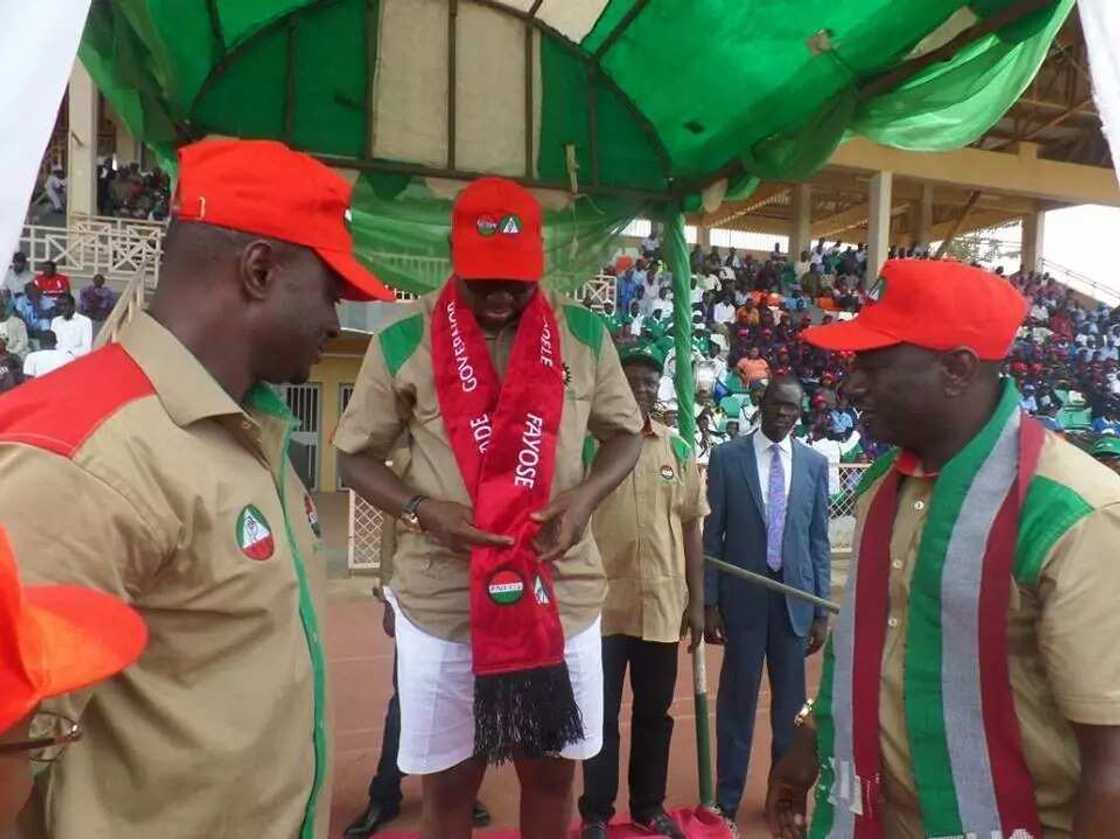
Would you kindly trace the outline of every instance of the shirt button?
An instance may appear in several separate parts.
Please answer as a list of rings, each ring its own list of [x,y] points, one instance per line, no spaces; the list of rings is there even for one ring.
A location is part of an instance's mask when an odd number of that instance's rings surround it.
[[[894,569],[898,570],[902,569],[903,565],[902,560],[894,560],[891,564]]]
[[[899,620],[893,616],[888,619],[888,626],[892,628],[897,628],[899,624]]]
[[[914,503],[914,508],[916,511],[920,511],[924,510],[926,505],[924,501],[919,500]]]

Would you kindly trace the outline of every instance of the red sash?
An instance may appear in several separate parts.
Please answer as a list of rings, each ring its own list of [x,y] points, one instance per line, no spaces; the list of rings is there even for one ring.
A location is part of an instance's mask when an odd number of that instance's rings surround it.
[[[479,529],[513,537],[513,547],[472,549],[470,560],[470,616],[475,687],[476,753],[495,763],[511,758],[514,752],[530,757],[554,754],[584,736],[564,657],[564,635],[554,596],[552,565],[539,562],[532,542],[540,527],[529,516],[549,504],[564,395],[564,381],[556,318],[543,293],[537,292],[521,315],[504,379],[500,380],[492,364],[484,335],[453,277],[441,292],[433,314],[431,328],[433,376],[444,425],[461,474],[473,503],[474,523]]]

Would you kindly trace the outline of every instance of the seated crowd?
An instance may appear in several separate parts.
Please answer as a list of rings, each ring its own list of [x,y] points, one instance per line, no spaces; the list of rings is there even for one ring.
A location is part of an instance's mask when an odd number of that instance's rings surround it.
[[[832,464],[869,462],[885,449],[868,436],[842,391],[848,358],[812,347],[798,339],[801,331],[813,324],[851,318],[868,299],[869,290],[863,278],[867,256],[865,245],[827,245],[823,239],[792,263],[777,244],[765,260],[731,250],[693,248],[690,256],[694,370],[699,454],[702,463],[714,445],[750,431],[757,425],[761,395],[769,379],[790,372],[801,380],[805,393],[803,420],[794,433],[827,456]],[[1024,409],[1042,417],[1050,428],[1067,433],[1120,434],[1120,310],[1081,302],[1072,290],[1048,276],[1022,270],[1008,278],[1030,301],[1031,308],[1006,368],[1022,392]],[[603,271],[616,277],[617,308],[608,303],[603,310],[616,343],[657,342],[669,354],[658,398],[664,414],[672,425],[677,411],[674,375],[672,275],[663,261],[658,238],[653,234],[642,241],[638,259],[622,256]],[[931,258],[927,249],[891,248],[887,258]]]
[[[9,390],[28,378],[44,375],[72,360],[91,351],[94,336],[115,305],[117,295],[105,285],[105,276],[98,274],[93,277],[90,285],[82,288],[77,302],[72,294],[70,278],[59,272],[55,263],[49,259],[41,264],[39,273],[33,273],[25,253],[16,252],[0,286],[0,393]]]

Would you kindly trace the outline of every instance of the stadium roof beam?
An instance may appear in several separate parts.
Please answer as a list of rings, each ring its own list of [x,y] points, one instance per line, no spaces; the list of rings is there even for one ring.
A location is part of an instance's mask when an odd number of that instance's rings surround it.
[[[1023,142],[1017,154],[968,148],[947,152],[912,152],[885,147],[859,137],[839,147],[830,161],[830,166],[843,170],[870,173],[890,170],[896,177],[914,179],[936,185],[1023,196],[1070,204],[1089,203],[1120,206],[1120,188],[1114,175],[1105,168],[1040,159],[1034,153],[1038,148]]]

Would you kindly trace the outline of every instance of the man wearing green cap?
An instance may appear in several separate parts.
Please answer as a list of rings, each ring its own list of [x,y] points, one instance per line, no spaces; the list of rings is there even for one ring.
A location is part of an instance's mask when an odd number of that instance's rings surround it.
[[[1120,437],[1108,433],[1098,438],[1091,451],[1092,456],[1099,462],[1120,475]]]
[[[643,344],[621,352],[622,367],[644,419],[641,454],[637,466],[593,514],[592,527],[608,580],[608,592],[602,615],[604,696],[603,751],[584,763],[584,791],[579,803],[583,824],[581,839],[606,839],[618,790],[619,738],[618,720],[626,671],[629,666],[633,698],[632,734],[629,770],[630,815],[635,824],[652,834],[681,839],[685,836],[663,809],[673,720],[669,715],[677,675],[678,643],[684,629],[691,632],[691,649],[695,649],[703,633],[703,558],[701,526],[708,509],[697,464],[689,446],[669,428],[651,418],[664,365],[664,353],[657,345]]]

